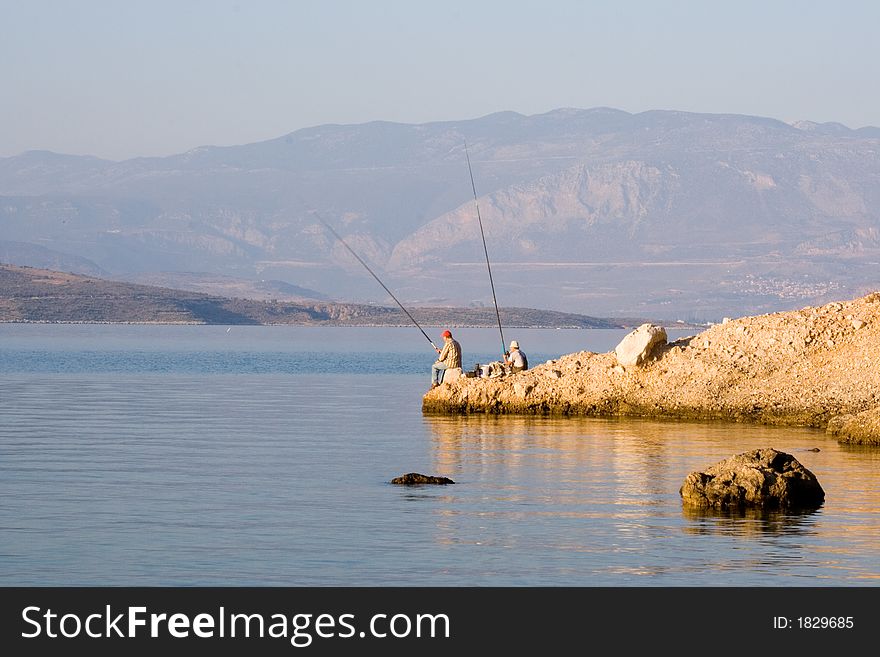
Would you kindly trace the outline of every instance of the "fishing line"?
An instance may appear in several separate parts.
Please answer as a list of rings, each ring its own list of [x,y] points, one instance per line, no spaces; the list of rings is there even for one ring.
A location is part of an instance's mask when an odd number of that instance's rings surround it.
[[[413,323],[418,328],[434,349],[439,351],[439,349],[433,342],[419,324],[390,290],[379,278],[366,263],[348,244],[336,231],[333,227],[320,216],[314,209],[312,213],[341,243],[360,263],[384,289]]]
[[[466,141],[464,145],[469,172],[472,186],[476,211],[482,240],[493,299],[501,340],[501,353],[506,355],[505,346],[505,342],[500,317],[488,253],[478,202],[474,179],[468,152]]]

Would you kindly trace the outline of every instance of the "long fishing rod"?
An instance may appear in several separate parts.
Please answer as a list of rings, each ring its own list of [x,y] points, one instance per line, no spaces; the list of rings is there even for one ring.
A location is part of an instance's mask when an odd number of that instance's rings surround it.
[[[474,179],[470,161],[466,141],[464,144],[466,156],[472,187],[477,216],[482,240],[493,299],[501,340],[501,353],[506,356],[505,342],[500,317],[488,253],[485,236],[481,219]]]
[[[397,298],[365,262],[348,244],[336,231],[333,227],[314,211],[312,213],[341,243],[361,264],[393,299],[401,309],[409,318],[421,332],[435,350],[440,351],[427,334],[418,323]]]

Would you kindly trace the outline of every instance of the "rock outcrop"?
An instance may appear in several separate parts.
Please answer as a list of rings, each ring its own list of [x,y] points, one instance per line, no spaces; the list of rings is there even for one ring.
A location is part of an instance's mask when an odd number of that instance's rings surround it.
[[[829,422],[827,429],[828,433],[838,437],[838,442],[848,444],[880,445],[880,406],[854,415],[850,414],[836,417]]]
[[[491,413],[659,416],[682,418],[719,419],[826,428],[833,417],[880,409],[880,292],[854,300],[727,321],[695,335],[656,347],[640,366],[621,367],[614,352],[601,354],[587,351],[569,354],[517,374],[492,379],[464,378],[428,392],[423,399],[423,412],[448,414]]]
[[[679,491],[685,505],[725,510],[752,508],[787,510],[819,508],[824,501],[824,491],[815,476],[791,455],[771,448],[755,450],[734,456],[712,466],[703,472],[693,472],[688,475]]]

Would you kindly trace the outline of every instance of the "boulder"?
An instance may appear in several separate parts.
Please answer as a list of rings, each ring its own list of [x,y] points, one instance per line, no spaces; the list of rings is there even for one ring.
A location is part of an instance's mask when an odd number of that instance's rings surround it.
[[[880,445],[880,406],[857,414],[847,414],[832,418],[827,425],[827,433],[836,436],[840,444]]]
[[[441,383],[449,383],[457,380],[463,376],[463,372],[461,367],[456,368],[449,368],[443,371]]]
[[[657,346],[661,346],[667,344],[667,333],[663,327],[647,323],[640,326],[625,337],[617,346],[614,351],[616,357],[619,363],[625,367],[639,365],[648,359]]]
[[[816,477],[791,455],[771,448],[764,448],[740,454],[715,464],[703,472],[693,472],[688,475],[679,491],[685,505],[721,509],[759,508],[764,509],[807,509],[818,508],[824,501],[824,492]]]
[[[455,482],[448,478],[440,476],[433,476],[416,473],[407,473],[391,480],[391,484],[408,485],[434,484],[439,485],[454,484]]]

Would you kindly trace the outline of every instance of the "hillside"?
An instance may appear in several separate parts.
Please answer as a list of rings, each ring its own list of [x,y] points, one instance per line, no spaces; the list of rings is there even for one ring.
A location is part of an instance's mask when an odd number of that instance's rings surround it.
[[[315,211],[332,224],[401,297],[418,305],[461,306],[492,304],[463,144],[468,144],[500,305],[545,308],[589,315],[635,315],[699,321],[801,307],[864,294],[880,284],[880,130],[804,121],[791,124],[765,117],[661,111],[634,114],[607,108],[557,110],[530,117],[507,111],[472,120],[409,125],[383,122],[318,126],[259,143],[230,147],[206,147],[164,158],[137,158],[121,162],[40,152],[0,159],[0,261],[148,284],[162,271],[167,285],[179,288],[194,271],[208,281],[228,277],[254,281],[273,280],[342,302],[384,302],[379,289],[316,219]],[[221,286],[208,294],[227,295]]]
[[[237,324],[284,324],[325,326],[402,326],[412,323],[398,307],[324,302],[302,303],[222,297],[187,291],[110,281],[63,272],[0,264],[0,322],[91,322]],[[525,308],[503,308],[500,313],[504,324],[511,327],[587,328],[620,328],[640,321],[605,319]],[[497,319],[492,308],[455,308],[415,307],[407,309],[420,324],[427,326],[496,326]]]
[[[821,427],[856,442],[880,442],[880,291],[862,298],[792,311],[745,317],[713,326],[698,334],[661,346],[644,365],[623,367],[612,352],[601,354],[584,352],[567,355],[518,374],[493,379],[461,378],[426,393],[424,411],[447,413],[498,413],[615,415],[717,419]]]

